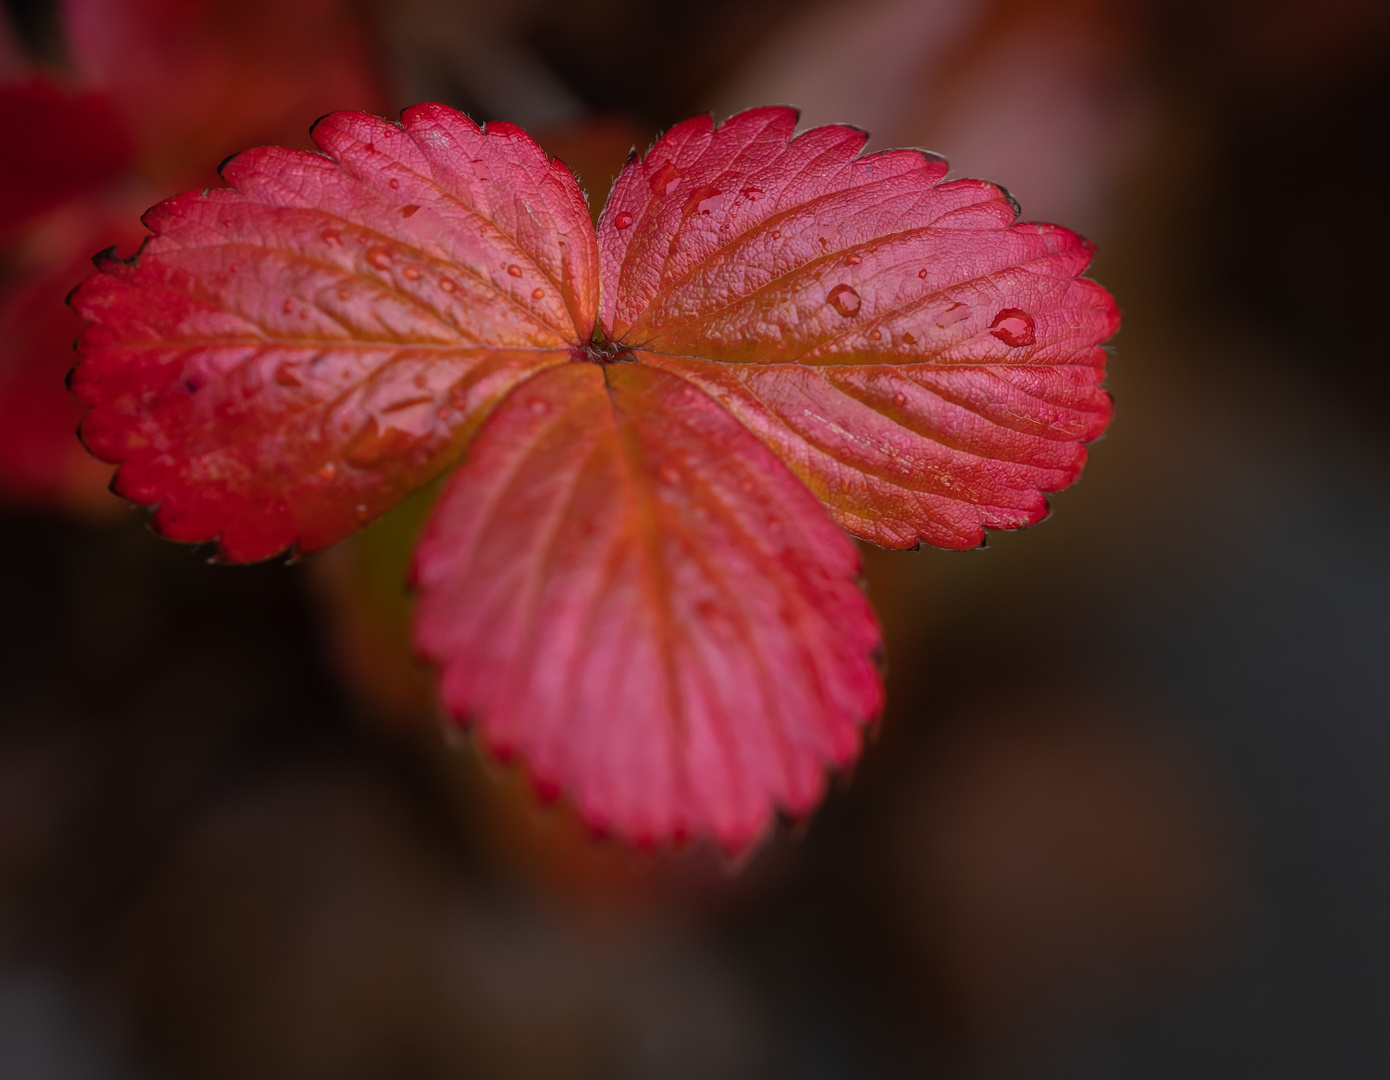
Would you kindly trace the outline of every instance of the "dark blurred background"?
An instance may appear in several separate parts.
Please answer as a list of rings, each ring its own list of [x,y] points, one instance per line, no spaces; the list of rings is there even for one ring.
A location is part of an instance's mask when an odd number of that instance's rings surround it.
[[[1390,114],[1390,7],[1377,0],[397,0],[5,0],[0,28],[0,157],[0,606],[0,1076],[13,1080],[811,1077],[1191,1078],[1390,1077],[1390,486],[1387,118]],[[1078,487],[1056,497],[1049,521],[970,553],[864,551],[889,650],[889,707],[874,741],[808,825],[786,826],[742,867],[700,848],[642,857],[589,837],[565,807],[539,809],[520,780],[438,725],[426,674],[408,654],[402,567],[429,493],[331,551],[298,564],[229,569],[149,534],[71,439],[78,411],[60,389],[76,324],[61,302],[95,250],[138,242],[137,214],[160,196],[207,182],[224,155],[265,140],[305,145],[308,123],[333,107],[395,111],[422,98],[521,123],[576,169],[597,207],[628,151],[689,114],[780,102],[801,105],[806,125],[847,120],[872,130],[873,146],[924,145],[1013,190],[1027,215],[1078,227],[1101,245],[1094,270],[1126,312],[1111,358],[1117,417]]]

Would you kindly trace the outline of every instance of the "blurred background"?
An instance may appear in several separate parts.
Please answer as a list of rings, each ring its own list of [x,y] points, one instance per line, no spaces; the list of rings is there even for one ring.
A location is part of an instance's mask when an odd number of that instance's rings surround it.
[[[5,0],[0,28],[0,935],[0,1075],[14,1080],[847,1077],[1147,1078],[1390,1077],[1390,490],[1387,118],[1390,114],[1390,5],[1363,0]],[[872,147],[923,145],[1012,190],[1029,218],[1060,220],[1100,243],[1094,270],[1126,311],[1111,363],[1117,417],[1078,487],[1056,497],[1049,521],[971,553],[864,551],[889,648],[889,706],[873,742],[809,824],[785,826],[741,868],[699,847],[645,857],[590,838],[564,805],[542,810],[518,778],[439,726],[427,674],[410,657],[402,571],[428,492],[335,549],[297,564],[228,569],[148,533],[71,436],[80,411],[62,389],[77,323],[61,302],[99,249],[134,250],[140,212],[165,194],[213,183],[224,156],[262,142],[305,146],[313,118],[349,106],[388,114],[424,98],[522,124],[575,169],[597,208],[627,153],[690,113],[799,104],[805,124],[850,121],[873,132]]]

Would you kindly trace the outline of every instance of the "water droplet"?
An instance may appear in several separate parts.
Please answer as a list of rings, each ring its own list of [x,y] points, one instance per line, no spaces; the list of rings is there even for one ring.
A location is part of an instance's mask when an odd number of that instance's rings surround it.
[[[370,516],[369,507],[365,504],[357,504],[355,511],[358,520],[364,522],[368,520]]]
[[[418,280],[421,276],[421,271],[412,265],[404,270],[404,276],[410,280]]]
[[[509,275],[515,278],[520,278],[523,273],[522,269],[516,264],[512,264],[507,267],[507,271]]]
[[[425,393],[406,396],[392,402],[381,409],[382,414],[399,412],[412,407],[434,402],[434,394]]]
[[[366,256],[369,263],[379,269],[387,269],[391,264],[391,254],[388,248],[382,245],[374,245],[368,249]]]
[[[1022,347],[1036,343],[1034,316],[1025,311],[1014,308],[1005,308],[998,313],[991,324],[990,333],[1010,347]]]
[[[545,293],[544,289],[537,287],[531,293],[532,298],[536,300],[544,299]]]
[[[670,195],[680,183],[681,175],[672,162],[666,160],[651,174],[650,183],[652,192],[657,195]]]
[[[532,399],[529,403],[529,408],[532,413],[536,415],[544,415],[549,411],[550,407],[549,403],[542,399]]]
[[[968,304],[957,302],[950,305],[936,316],[935,323],[938,327],[944,329],[968,318],[972,311]]]
[[[862,260],[858,254],[852,254],[846,258],[846,265],[851,266],[860,264]]]
[[[905,404],[907,399],[905,394],[901,392],[898,392],[893,395],[893,401],[894,405],[901,406]]]
[[[658,475],[662,482],[673,485],[680,481],[681,475],[678,470],[669,465],[662,465],[658,471]]]
[[[403,207],[402,206],[401,214],[403,218],[409,218],[411,217],[420,210],[420,206],[416,204],[409,204]]]
[[[904,332],[902,339],[903,343],[909,346],[916,345],[916,340],[911,332]]]
[[[389,187],[394,190],[399,188],[399,180],[395,178],[389,179]]]
[[[317,470],[317,474],[322,480],[331,481],[336,477],[337,472],[337,468],[335,464],[331,462],[327,462]]]
[[[925,279],[928,275],[928,268],[924,268],[919,271],[918,276],[921,279]]]
[[[340,301],[345,301],[349,299],[350,294],[348,288],[342,287],[337,290],[337,296]]]
[[[341,243],[341,230],[334,228],[328,228],[321,231],[321,239],[326,243]]]
[[[282,304],[282,312],[285,314],[290,314],[294,309],[294,302],[290,299],[285,299]]]
[[[880,340],[882,335],[880,330],[876,329],[872,329],[869,334],[870,339],[876,341]]]
[[[780,231],[773,231],[771,234],[771,239],[775,241],[780,240],[781,236]]]
[[[619,230],[624,230],[630,227],[633,222],[633,218],[632,214],[626,211],[619,211],[614,218],[614,227]]]
[[[393,426],[382,427],[374,416],[368,419],[348,448],[345,457],[347,462],[357,468],[372,468],[392,457],[400,455],[415,442],[415,438],[409,433]]]
[[[754,187],[750,187],[742,190],[741,195],[750,201],[758,201],[763,197],[764,193],[761,189]]]
[[[861,299],[858,293],[850,286],[846,284],[840,284],[831,289],[827,296],[827,301],[842,317],[850,317],[856,315],[861,309]]]
[[[301,320],[307,320],[309,317],[309,311],[308,307],[301,307],[299,310],[299,316]]]
[[[439,286],[441,290],[447,293],[453,293],[457,287],[456,283],[448,277],[440,279]]]
[[[687,199],[682,209],[682,216],[688,218],[698,213],[703,216],[707,216],[722,204],[724,193],[711,185],[701,185],[695,189]]]

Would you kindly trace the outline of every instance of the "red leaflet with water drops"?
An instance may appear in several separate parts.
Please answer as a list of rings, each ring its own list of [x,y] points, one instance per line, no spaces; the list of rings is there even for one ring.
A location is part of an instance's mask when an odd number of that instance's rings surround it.
[[[1012,528],[1035,522],[1047,512],[1044,493],[1064,488],[1080,475],[1087,443],[1103,432],[1110,415],[1101,345],[1118,327],[1118,311],[1106,290],[1079,276],[1091,259],[1092,246],[1065,228],[1018,222],[1016,209],[999,187],[972,179],[945,183],[946,162],[923,152],[898,150],[860,156],[867,135],[851,127],[823,127],[794,136],[795,112],[770,107],[742,113],[717,128],[704,116],[679,124],[619,177],[598,228],[603,267],[602,326],[608,335],[640,351],[643,360],[684,376],[717,397],[792,468],[850,532],[884,546],[975,547],[987,528]]]
[[[622,172],[595,231],[571,174],[510,125],[477,126],[441,105],[409,109],[401,127],[358,114],[333,114],[314,133],[327,159],[280,149],[250,152],[226,168],[230,190],[181,195],[147,215],[155,236],[132,264],[109,262],[73,302],[89,321],[73,386],[92,407],[83,432],[96,453],[118,463],[117,490],[157,507],[155,527],[180,540],[218,539],[223,555],[239,561],[328,544],[437,473],[473,441],[417,552],[418,645],[441,669],[443,702],[501,755],[519,755],[542,792],[569,791],[588,822],[642,844],[703,833],[736,850],[763,833],[777,808],[804,815],[822,795],[826,769],[849,763],[881,701],[878,628],[857,584],[857,556],[830,519],[881,545],[973,546],[986,528],[1025,525],[1045,512],[1044,494],[1070,483],[1109,416],[1100,346],[1118,322],[1110,295],[1082,277],[1091,246],[1059,226],[1023,224],[1001,190],[977,181],[944,182],[945,162],[913,150],[862,156],[863,132],[824,127],[795,136],[791,110],[756,109],[715,128],[707,117],[681,124]]]
[[[879,711],[878,630],[857,582],[858,555],[801,484],[726,411],[682,379],[638,365],[577,363],[547,370],[518,389],[494,413],[440,501],[418,551],[419,644],[441,667],[443,700],[456,715],[475,717],[489,746],[503,755],[519,754],[541,790],[569,790],[589,823],[642,844],[689,834],[711,834],[729,849],[741,849],[765,828],[775,807],[805,815],[821,797],[826,766],[847,764],[858,753],[860,725]]]
[[[520,129],[497,123],[485,132],[454,110],[428,105],[409,110],[401,126],[359,114],[334,114],[313,132],[326,157],[274,147],[245,153],[224,167],[229,189],[190,193],[161,204],[145,217],[154,234],[133,264],[109,261],[74,294],[73,307],[95,324],[83,332],[72,390],[92,408],[83,425],[84,440],[97,457],[119,464],[116,491],[158,508],[153,525],[174,540],[218,540],[224,557],[238,561],[266,558],[294,545],[307,551],[333,543],[432,478],[456,457],[487,408],[528,372],[566,360],[571,342],[587,339],[594,316],[597,262],[587,205],[567,169],[552,163]]]

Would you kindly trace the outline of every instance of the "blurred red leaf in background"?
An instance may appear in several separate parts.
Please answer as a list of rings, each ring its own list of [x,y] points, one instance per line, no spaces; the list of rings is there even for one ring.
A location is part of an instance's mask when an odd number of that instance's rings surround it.
[[[61,79],[21,63],[0,88],[0,120],[10,140],[0,168],[0,360],[0,494],[15,501],[77,508],[99,506],[107,472],[71,452],[71,437],[82,411],[62,385],[80,323],[62,301],[90,268],[89,257],[106,247],[139,243],[133,217],[168,187],[217,182],[209,165],[252,140],[304,145],[303,117],[345,106],[378,110],[384,102],[353,5],[337,0],[266,3],[219,0],[68,0],[60,6],[72,69]]]
[[[6,166],[0,169],[0,238],[7,237],[11,230],[43,212],[101,186],[121,172],[129,162],[133,148],[124,125],[107,96],[94,91],[68,92],[48,78],[34,76],[0,86],[0,115],[6,128]]]

